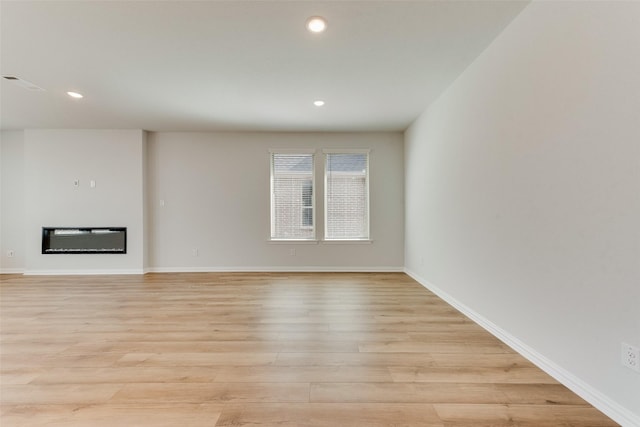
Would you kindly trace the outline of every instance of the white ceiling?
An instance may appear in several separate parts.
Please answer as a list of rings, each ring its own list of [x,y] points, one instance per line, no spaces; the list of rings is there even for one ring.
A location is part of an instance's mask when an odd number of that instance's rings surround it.
[[[478,56],[526,5],[526,1],[279,1],[5,1],[1,1],[1,74],[20,77],[46,90],[32,92],[1,78],[1,129],[50,128],[132,128],[159,131],[181,130],[202,131],[225,130],[271,131],[372,131],[405,129]],[[315,36],[305,31],[304,22],[310,15],[324,15],[329,24],[327,32]],[[84,94],[83,100],[74,100],[65,95],[70,89]],[[327,101],[320,109],[311,103],[318,98]]]

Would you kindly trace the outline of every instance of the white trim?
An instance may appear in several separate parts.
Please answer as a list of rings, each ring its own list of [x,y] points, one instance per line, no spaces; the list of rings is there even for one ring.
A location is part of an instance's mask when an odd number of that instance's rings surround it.
[[[469,307],[462,303],[446,292],[405,267],[405,273],[432,292],[465,315],[551,376],[619,424],[624,427],[640,427],[640,415],[634,413],[614,401],[602,393],[523,342]]]
[[[380,267],[357,266],[359,267],[347,266],[283,266],[275,267],[271,266],[227,267],[150,267],[139,270],[26,270],[18,269],[4,270],[0,271],[1,274],[48,275],[141,275],[149,273],[212,272],[283,272],[360,272],[364,273],[369,272],[373,273],[388,272],[406,272],[403,267],[384,266]]]
[[[315,239],[311,240],[301,240],[303,239],[297,240],[296,240],[274,239],[272,240],[268,240],[267,243],[272,244],[301,244],[314,245],[319,243],[319,241]]]
[[[2,269],[0,270],[0,274],[24,274],[24,269],[18,268],[13,268],[11,269]]]
[[[148,272],[157,273],[203,272],[227,272],[225,273],[242,272],[308,272],[312,273],[333,272],[356,272],[360,273],[404,272],[404,267],[366,267],[357,267],[347,266],[349,267],[333,266],[322,267],[314,266],[281,266],[277,267],[267,266],[252,266],[248,267],[164,267],[150,268]]]
[[[268,152],[272,154],[316,154],[317,150],[315,149],[305,149],[288,148],[284,149],[269,149]]]
[[[374,240],[366,239],[346,239],[342,240],[336,239],[331,239],[329,240],[323,240],[319,243],[324,244],[357,244],[372,244]]]
[[[322,152],[324,154],[367,154],[371,153],[371,149],[323,149]]]
[[[142,275],[146,273],[146,269],[89,269],[67,270],[25,270],[23,275],[95,275]]]

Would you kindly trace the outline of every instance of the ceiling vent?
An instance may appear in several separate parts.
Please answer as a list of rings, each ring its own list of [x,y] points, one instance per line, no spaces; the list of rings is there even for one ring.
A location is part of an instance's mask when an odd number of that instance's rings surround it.
[[[15,76],[5,75],[1,77],[11,82],[18,86],[31,91],[43,91],[46,90],[30,82],[17,77]]]

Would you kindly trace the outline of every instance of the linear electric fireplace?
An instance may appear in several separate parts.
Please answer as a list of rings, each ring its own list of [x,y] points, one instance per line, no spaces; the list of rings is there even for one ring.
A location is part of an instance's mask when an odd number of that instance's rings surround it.
[[[81,228],[59,227],[43,227],[42,238],[42,254],[126,254],[126,228],[122,227],[87,227]]]

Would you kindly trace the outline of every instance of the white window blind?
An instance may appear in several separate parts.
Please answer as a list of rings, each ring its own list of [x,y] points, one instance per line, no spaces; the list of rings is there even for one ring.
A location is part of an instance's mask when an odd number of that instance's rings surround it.
[[[271,240],[315,240],[314,199],[314,185],[313,154],[271,153]]]
[[[369,214],[368,153],[325,153],[325,240],[369,240]]]

